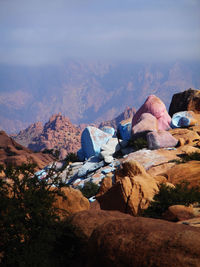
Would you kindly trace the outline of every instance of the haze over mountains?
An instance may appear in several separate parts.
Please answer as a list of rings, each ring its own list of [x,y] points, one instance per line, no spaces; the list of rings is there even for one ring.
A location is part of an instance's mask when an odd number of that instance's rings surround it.
[[[62,115],[69,117],[72,122],[76,124],[85,123],[95,123],[112,119],[124,110],[126,106],[138,108],[143,102],[147,95],[155,94],[163,100],[168,107],[172,94],[191,88],[200,88],[199,62],[188,62],[160,63],[152,64],[127,62],[114,62],[86,61],[69,60],[59,65],[27,66],[18,66],[0,65],[0,128],[9,133],[13,133],[25,128],[32,123],[39,121],[43,122],[47,121],[52,114],[61,112]]]

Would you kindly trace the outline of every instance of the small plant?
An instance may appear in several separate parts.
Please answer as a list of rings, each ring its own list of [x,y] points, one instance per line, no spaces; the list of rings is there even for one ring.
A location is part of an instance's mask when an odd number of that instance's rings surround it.
[[[87,182],[85,183],[83,188],[79,187],[79,189],[86,198],[89,198],[96,195],[97,194],[99,190],[99,186],[92,182]]]
[[[130,146],[133,146],[136,151],[141,149],[149,147],[148,146],[147,141],[146,139],[142,137],[138,137],[138,138],[134,140],[130,140],[129,143]]]
[[[176,205],[183,205],[188,206],[191,204],[195,203],[200,204],[200,188],[199,186],[193,187],[189,187],[189,183],[184,181],[175,186],[174,188],[172,187],[166,186],[165,184],[161,184],[159,192],[154,196],[153,200],[150,204],[150,205],[147,209],[143,211],[143,216],[148,217],[157,218],[161,218],[163,213],[167,210],[169,206]]]
[[[184,154],[183,154],[179,156],[181,158],[179,159],[174,159],[169,161],[169,162],[173,162],[177,164],[185,163],[189,161],[195,160],[196,161],[200,161],[200,153],[198,152],[192,152],[194,153]]]

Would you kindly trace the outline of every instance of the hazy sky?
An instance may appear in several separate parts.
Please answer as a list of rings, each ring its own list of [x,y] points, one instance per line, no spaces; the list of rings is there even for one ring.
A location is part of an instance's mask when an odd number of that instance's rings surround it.
[[[200,0],[69,0],[0,0],[0,63],[34,65],[50,63],[58,63],[66,58],[73,58],[115,60],[156,61],[179,60],[200,60]]]

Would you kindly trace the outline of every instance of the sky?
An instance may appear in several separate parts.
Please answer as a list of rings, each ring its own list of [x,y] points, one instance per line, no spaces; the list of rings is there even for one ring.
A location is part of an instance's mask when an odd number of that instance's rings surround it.
[[[157,62],[176,60],[200,60],[200,0],[83,0],[0,0],[0,64],[23,65],[31,65],[58,64],[66,59],[130,60],[140,62],[150,61]]]

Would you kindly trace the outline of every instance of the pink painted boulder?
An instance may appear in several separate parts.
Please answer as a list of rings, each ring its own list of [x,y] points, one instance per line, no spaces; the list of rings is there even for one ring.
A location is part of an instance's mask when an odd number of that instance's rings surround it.
[[[154,95],[150,95],[145,102],[136,113],[133,117],[132,122],[132,128],[139,122],[140,118],[143,113],[149,113],[156,117],[156,118],[158,122],[158,130],[166,130],[170,129],[171,118],[168,113],[166,109],[165,105],[159,98]]]
[[[143,113],[140,117],[137,123],[132,129],[132,134],[138,134],[143,132],[156,131],[158,130],[158,123],[156,117],[149,113]]]

